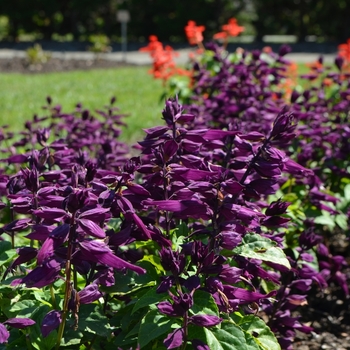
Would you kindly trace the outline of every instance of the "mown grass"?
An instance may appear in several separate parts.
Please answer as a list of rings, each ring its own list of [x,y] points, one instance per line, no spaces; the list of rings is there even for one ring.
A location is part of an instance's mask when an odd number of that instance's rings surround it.
[[[142,129],[157,125],[161,122],[161,112],[163,106],[160,100],[163,90],[161,82],[152,78],[148,73],[148,67],[120,67],[120,68],[101,70],[79,71],[42,74],[11,74],[4,73],[0,74],[0,125],[9,124],[12,130],[21,128],[25,121],[31,119],[34,114],[45,115],[41,107],[46,104],[46,96],[51,96],[54,104],[61,104],[64,112],[72,112],[77,103],[82,103],[85,108],[92,109],[100,109],[109,102],[112,95],[117,97],[116,107],[120,108],[120,112],[130,114],[124,119],[128,126],[123,132],[122,140],[132,143],[145,137]]]
[[[124,119],[128,126],[123,132],[121,139],[131,144],[144,138],[143,128],[159,125],[163,106],[160,100],[163,90],[161,81],[153,79],[148,73],[149,67],[119,67],[114,69],[80,71],[42,74],[24,74],[4,73],[0,74],[0,125],[9,124],[12,130],[22,129],[24,122],[31,119],[34,114],[42,115],[46,114],[41,108],[46,102],[46,96],[51,96],[54,104],[61,104],[64,112],[72,112],[77,103],[82,103],[84,107],[92,110],[101,109],[103,105],[108,104],[111,97],[116,95],[117,99],[116,106],[120,108],[120,112],[130,114]],[[304,73],[309,69],[301,63],[298,67],[299,73]]]

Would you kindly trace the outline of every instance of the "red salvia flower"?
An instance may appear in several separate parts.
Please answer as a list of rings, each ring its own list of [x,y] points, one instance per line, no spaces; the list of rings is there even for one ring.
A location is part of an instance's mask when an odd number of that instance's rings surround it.
[[[223,31],[218,33],[214,35],[214,39],[226,39],[229,37],[235,37],[239,35],[240,33],[244,31],[244,27],[238,25],[237,21],[235,18],[231,18],[230,20],[229,18],[228,24],[223,25],[222,28]]]
[[[349,38],[346,43],[342,44],[341,43],[338,47],[338,55],[343,58],[344,58],[345,61],[350,62],[350,38]]]
[[[202,34],[205,29],[205,26],[197,26],[195,21],[190,20],[185,28],[185,33],[188,40],[191,45],[198,45],[202,43],[203,39],[203,34]]]

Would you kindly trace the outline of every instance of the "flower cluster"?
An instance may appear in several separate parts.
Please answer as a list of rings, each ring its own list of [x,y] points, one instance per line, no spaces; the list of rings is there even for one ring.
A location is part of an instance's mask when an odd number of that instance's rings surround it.
[[[162,114],[164,125],[146,129],[146,138],[137,145],[141,156],[130,158],[126,157],[126,147],[115,140],[117,129],[93,128],[99,120],[78,105],[74,120],[69,114],[61,116],[59,107],[52,107],[50,98],[46,109],[51,115],[26,124],[26,130],[17,142],[16,135],[4,134],[7,146],[3,150],[8,167],[1,173],[2,215],[4,224],[1,229],[4,247],[13,251],[14,259],[8,260],[3,276],[8,286],[8,294],[23,287],[22,298],[34,311],[24,308],[23,313],[30,316],[35,324],[29,324],[28,339],[36,343],[35,334],[39,334],[58,346],[67,340],[69,326],[76,342],[92,344],[97,339],[102,344],[112,343],[117,347],[143,347],[161,340],[168,350],[190,343],[196,349],[214,348],[213,339],[223,341],[222,330],[251,337],[256,343],[277,342],[274,335],[255,313],[261,310],[270,314],[270,328],[285,335],[274,323],[282,311],[286,327],[290,328],[298,322],[289,313],[290,288],[295,285],[304,293],[313,282],[325,287],[325,279],[307,265],[307,253],[319,240],[301,244],[300,256],[287,258],[282,249],[286,228],[290,220],[286,215],[289,204],[279,200],[269,203],[267,198],[278,190],[283,174],[304,179],[310,172],[292,160],[279,147],[285,147],[295,136],[296,124],[291,113],[285,110],[279,112],[266,135],[256,131],[222,130],[205,127],[192,129],[198,117],[185,112],[177,98],[167,100]],[[90,323],[84,318],[87,312],[104,321],[103,336],[93,332],[94,317]],[[121,122],[113,107],[107,106],[107,113],[100,111],[100,116]],[[44,305],[40,304],[41,297],[34,293],[39,288],[50,295]],[[257,324],[269,333],[268,341],[253,330]],[[163,327],[149,337],[149,327]],[[251,326],[247,331],[244,326],[246,316]],[[135,336],[125,343],[132,328]],[[4,328],[3,342],[10,340]],[[21,311],[10,315],[21,318]],[[31,327],[38,327],[36,332],[30,332]],[[49,121],[49,128],[41,127]],[[306,299],[302,294],[297,300]],[[9,320],[7,311],[2,309]],[[300,330],[308,331],[300,325]]]

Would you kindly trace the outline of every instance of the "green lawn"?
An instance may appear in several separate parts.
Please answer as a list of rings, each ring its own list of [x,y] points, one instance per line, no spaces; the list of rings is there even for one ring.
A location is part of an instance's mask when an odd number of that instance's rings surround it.
[[[40,108],[46,103],[46,96],[51,96],[54,104],[61,104],[64,112],[71,112],[79,101],[85,108],[98,109],[107,104],[112,96],[117,96],[116,106],[120,108],[120,112],[131,114],[125,120],[129,126],[123,132],[121,139],[131,144],[144,138],[142,129],[161,124],[161,113],[163,106],[160,100],[163,90],[161,81],[153,79],[148,73],[148,67],[123,67],[112,69],[83,71],[43,74],[26,74],[0,73],[0,80],[1,84],[0,91],[0,125],[9,124],[11,129],[22,128],[24,121],[31,119],[34,114],[44,115],[44,111]],[[309,69],[303,65],[299,65],[299,72],[303,73]]]
[[[125,120],[129,127],[124,130],[122,140],[132,143],[143,138],[144,133],[141,129],[161,124],[161,113],[163,106],[159,99],[163,91],[161,81],[155,80],[147,72],[149,67],[125,67],[112,69],[68,72],[60,73],[21,75],[22,74],[4,73],[0,74],[0,125],[9,124],[12,129],[21,128],[24,121],[31,119],[34,114],[44,115],[44,111],[40,108],[46,103],[46,96],[51,96],[54,104],[61,104],[64,112],[71,112],[79,101],[85,107],[91,109],[99,109],[108,104],[111,97],[116,95],[117,101],[115,105],[120,108],[120,112],[131,114]]]

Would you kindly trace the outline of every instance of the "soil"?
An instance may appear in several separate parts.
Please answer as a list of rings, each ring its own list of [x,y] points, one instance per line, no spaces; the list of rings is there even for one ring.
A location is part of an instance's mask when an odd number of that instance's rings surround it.
[[[70,60],[65,59],[53,58],[44,63],[30,64],[26,58],[20,58],[17,57],[9,59],[0,59],[0,72],[13,73],[22,73],[27,74],[59,72],[78,70],[100,69],[107,68],[114,68],[123,66],[127,65],[126,63],[103,59],[96,57],[95,59],[91,60],[74,59]]]
[[[305,334],[298,332],[294,343],[294,350],[318,350],[322,349],[331,350],[350,350],[350,298],[346,298],[342,290],[338,286],[332,285],[322,292],[316,290],[308,299],[308,306],[300,309],[299,314],[303,323],[313,327],[314,331],[310,334]],[[101,59],[89,60],[61,60],[56,58],[52,58],[44,64],[30,65],[26,59],[22,58],[16,58],[12,59],[0,59],[0,72],[12,72],[29,74],[38,73],[60,72],[65,71],[94,69],[111,68],[119,67],[125,65],[124,63]],[[340,239],[336,239],[332,251],[333,255],[341,254],[347,256],[349,249],[349,242],[345,236]],[[348,271],[348,280],[350,280],[350,268]]]

